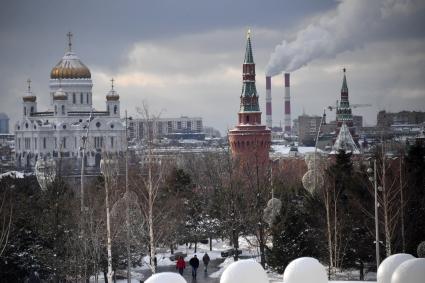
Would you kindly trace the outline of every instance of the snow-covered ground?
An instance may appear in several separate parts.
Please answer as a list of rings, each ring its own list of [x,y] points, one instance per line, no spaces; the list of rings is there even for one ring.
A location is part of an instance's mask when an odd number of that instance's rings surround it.
[[[222,258],[220,253],[223,251],[232,248],[227,241],[213,240],[212,251],[209,250],[209,244],[202,244],[198,243],[196,253],[194,251],[194,245],[192,245],[190,249],[189,246],[183,245],[178,246],[174,253],[181,252],[187,255],[185,259],[187,261],[196,254],[200,258],[207,252],[211,260]],[[339,281],[328,281],[334,283],[363,283],[361,282],[373,283],[376,277],[376,273],[367,273],[365,276],[367,281],[355,281],[358,277],[358,271],[352,270],[354,271],[345,271],[336,274]],[[242,251],[241,258],[245,259],[247,258],[251,258],[259,261],[259,251],[249,243],[255,239],[247,238],[240,238],[239,243],[240,248]],[[132,283],[138,283],[142,280],[148,278],[143,278],[142,272],[149,269],[149,257],[147,256],[143,258],[144,265],[132,268]],[[157,265],[161,267],[168,266],[175,266],[175,261],[170,260],[171,251],[157,252]],[[233,257],[227,257],[219,266],[219,270],[210,274],[209,277],[219,279],[224,271],[230,264],[234,262]],[[283,283],[283,276],[273,272],[269,271],[268,275],[270,279],[270,283]],[[99,274],[99,282],[103,282],[103,274]],[[124,279],[122,280],[117,280],[118,283],[123,283],[128,281]],[[94,282],[93,277],[90,282]],[[125,271],[120,273],[125,274]]]

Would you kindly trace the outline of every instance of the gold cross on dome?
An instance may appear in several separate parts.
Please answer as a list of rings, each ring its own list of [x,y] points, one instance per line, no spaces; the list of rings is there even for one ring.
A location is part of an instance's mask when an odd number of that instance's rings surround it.
[[[30,92],[31,86],[31,80],[29,77],[27,80],[28,88],[28,92]]]
[[[67,33],[68,41],[69,51],[71,51],[72,44],[71,39],[73,35],[71,32],[69,32]]]
[[[114,79],[113,78],[109,81],[111,81],[111,89],[114,90]]]

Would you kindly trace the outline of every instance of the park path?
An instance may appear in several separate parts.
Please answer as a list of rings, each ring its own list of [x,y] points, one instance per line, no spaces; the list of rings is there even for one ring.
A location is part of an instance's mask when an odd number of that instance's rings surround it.
[[[206,275],[204,272],[204,266],[201,260],[200,266],[198,270],[198,274],[196,279],[192,279],[191,272],[191,268],[189,265],[184,271],[183,276],[188,283],[219,283],[220,278],[213,278],[209,277],[209,275],[219,270],[219,266],[223,261],[225,259],[216,259],[211,261],[208,267],[208,272]],[[174,266],[158,266],[158,272],[177,272]],[[141,272],[145,276],[146,280],[151,274],[150,270],[145,270]]]

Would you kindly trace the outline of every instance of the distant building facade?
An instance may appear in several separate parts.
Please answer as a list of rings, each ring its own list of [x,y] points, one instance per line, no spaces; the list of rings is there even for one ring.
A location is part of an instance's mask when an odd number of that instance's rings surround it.
[[[403,111],[392,113],[393,112],[388,112],[384,111],[380,111],[377,116],[377,126],[380,127],[389,127],[393,125],[409,125],[420,124],[425,122],[425,112],[411,111]]]
[[[0,134],[8,134],[9,132],[9,117],[4,113],[0,113]]]
[[[147,138],[149,130],[153,131],[153,137],[158,138],[181,139],[192,139],[203,140],[205,137],[205,133],[203,133],[203,122],[201,117],[191,117],[183,116],[179,118],[159,118],[148,121],[145,119],[134,119],[129,121],[129,138],[133,140],[139,140],[141,141]]]
[[[314,146],[316,137],[319,130],[320,125],[322,118],[321,116],[313,116],[305,115],[305,114],[298,117],[298,141],[303,145],[310,146]]]

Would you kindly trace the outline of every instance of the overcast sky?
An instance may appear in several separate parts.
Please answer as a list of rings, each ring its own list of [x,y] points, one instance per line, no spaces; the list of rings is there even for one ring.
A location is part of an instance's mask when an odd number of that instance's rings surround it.
[[[223,133],[236,124],[241,86],[241,72],[246,40],[246,30],[251,27],[254,56],[257,70],[257,85],[265,124],[265,72],[275,74],[272,80],[273,123],[278,126],[283,119],[283,71],[291,71],[292,119],[303,113],[320,115],[328,105],[333,105],[339,97],[342,80],[342,68],[346,68],[351,103],[373,104],[372,108],[356,108],[353,113],[365,116],[365,122],[370,125],[375,123],[377,111],[425,110],[425,0],[348,0],[344,1],[318,0],[231,0],[201,1],[197,0],[117,1],[90,0],[58,1],[45,0],[33,1],[10,0],[2,2],[0,13],[0,111],[9,115],[13,122],[20,118],[22,97],[26,89],[26,78],[32,78],[32,90],[38,97],[38,111],[48,109],[48,82],[51,68],[61,59],[67,46],[66,32],[70,31],[74,34],[73,49],[91,71],[94,84],[93,90],[95,107],[100,110],[105,109],[105,96],[109,90],[111,76],[116,79],[116,90],[120,93],[122,109],[134,114],[144,99],[155,112],[161,112],[161,117],[202,116],[206,125],[215,127]],[[328,113],[328,117],[334,119],[334,113]]]

